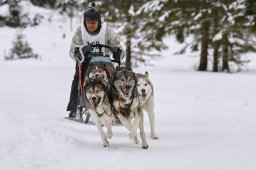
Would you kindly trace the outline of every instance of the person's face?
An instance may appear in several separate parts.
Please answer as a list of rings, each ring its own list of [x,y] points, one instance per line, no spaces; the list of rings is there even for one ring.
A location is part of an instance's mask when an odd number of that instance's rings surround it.
[[[97,30],[99,23],[99,21],[97,20],[88,20],[90,21],[86,21],[86,25],[89,32],[90,33],[91,33]]]

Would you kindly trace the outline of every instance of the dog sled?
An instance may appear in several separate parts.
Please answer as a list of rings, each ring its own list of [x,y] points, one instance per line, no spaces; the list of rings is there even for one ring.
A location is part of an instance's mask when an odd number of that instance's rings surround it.
[[[118,61],[113,58],[109,53],[114,54],[110,51],[113,47],[97,43],[96,44],[84,45],[79,45],[75,46],[75,54],[74,56],[78,64],[79,74],[78,95],[78,101],[77,106],[76,115],[74,118],[66,117],[64,118],[71,120],[82,123],[89,124],[94,124],[88,119],[90,119],[90,115],[87,109],[86,108],[84,100],[85,93],[84,88],[88,82],[90,72],[91,68],[95,67],[96,66],[103,68],[106,72],[109,79],[111,77],[115,70],[115,65],[121,66],[120,65],[120,60]],[[83,62],[88,62],[88,67],[84,70],[82,70],[82,66]],[[119,118],[117,121],[118,125],[119,123]],[[84,71],[84,76],[81,75],[83,75],[83,71]]]

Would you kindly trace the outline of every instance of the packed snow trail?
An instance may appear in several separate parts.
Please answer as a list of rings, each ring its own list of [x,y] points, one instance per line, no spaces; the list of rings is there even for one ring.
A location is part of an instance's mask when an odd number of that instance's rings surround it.
[[[251,93],[256,90],[255,84],[256,78],[254,74],[227,74],[201,73],[190,71],[172,69],[164,65],[146,68],[155,88],[156,114],[156,129],[160,139],[156,140],[151,139],[149,133],[149,121],[145,115],[145,128],[149,147],[148,151],[141,149],[140,145],[133,144],[129,139],[127,130],[121,126],[113,126],[113,137],[110,141],[110,148],[102,148],[99,134],[95,126],[79,124],[62,118],[68,114],[65,110],[68,100],[73,71],[72,65],[49,64],[43,62],[30,60],[26,61],[4,62],[0,63],[0,75],[1,79],[0,92],[1,96],[0,101],[1,110],[0,115],[1,122],[0,127],[0,154],[5,156],[0,157],[0,169],[6,170],[17,169],[27,170],[38,169],[88,169],[136,169],[140,168],[147,169],[207,169],[240,170],[244,169],[251,170],[255,168],[256,150],[254,146],[256,141],[255,128],[256,110],[254,106],[255,93]],[[144,72],[145,68],[139,68],[136,72]]]

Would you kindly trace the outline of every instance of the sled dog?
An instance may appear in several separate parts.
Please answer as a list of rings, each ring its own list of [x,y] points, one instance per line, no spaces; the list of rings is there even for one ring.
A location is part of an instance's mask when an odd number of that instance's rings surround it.
[[[143,73],[145,74],[137,73],[136,72],[137,84],[137,88],[139,95],[140,102],[143,110],[147,112],[149,118],[151,130],[151,138],[154,139],[158,139],[158,138],[155,131],[155,122],[154,103],[154,96],[153,85],[150,80],[148,72]]]
[[[147,150],[148,146],[145,136],[144,127],[144,123],[142,109],[140,103],[139,94],[138,94],[136,86],[137,82],[135,75],[131,68],[125,67],[117,67],[112,77],[111,81],[110,90],[112,109],[113,111],[120,120],[125,127],[129,130],[131,139],[132,139],[136,142],[134,143],[138,143],[137,134],[137,129],[139,128],[140,130],[140,134],[142,142],[142,148]]]
[[[100,77],[96,75],[96,78],[92,79],[89,80],[89,82],[86,86],[85,91],[85,106],[87,107],[92,119],[96,126],[100,134],[102,141],[104,147],[109,147],[109,143],[107,139],[108,138],[110,139],[112,136],[112,125],[115,121],[115,118],[111,110],[111,104],[110,106],[108,95],[107,88],[102,82]],[[107,134],[105,134],[102,125],[106,127],[107,129]]]
[[[106,85],[108,85],[109,81],[109,76],[107,72],[105,67],[100,65],[98,66],[92,66],[89,71],[89,76],[88,74],[89,79],[95,78],[97,75],[101,77],[100,78],[104,81],[102,82]]]

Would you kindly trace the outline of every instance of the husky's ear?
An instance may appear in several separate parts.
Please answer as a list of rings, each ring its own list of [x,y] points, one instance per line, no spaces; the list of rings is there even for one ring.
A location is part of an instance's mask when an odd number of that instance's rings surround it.
[[[95,78],[96,83],[97,82],[100,82],[101,81],[101,77],[97,74]]]
[[[146,71],[144,75],[147,77],[149,77],[149,75],[147,71]]]
[[[126,65],[125,67],[130,71],[132,71],[132,70],[131,66]]]
[[[88,85],[89,84],[93,83],[94,79],[95,78],[88,78],[87,81]]]
[[[120,70],[120,67],[118,66],[116,66],[116,71]]]

